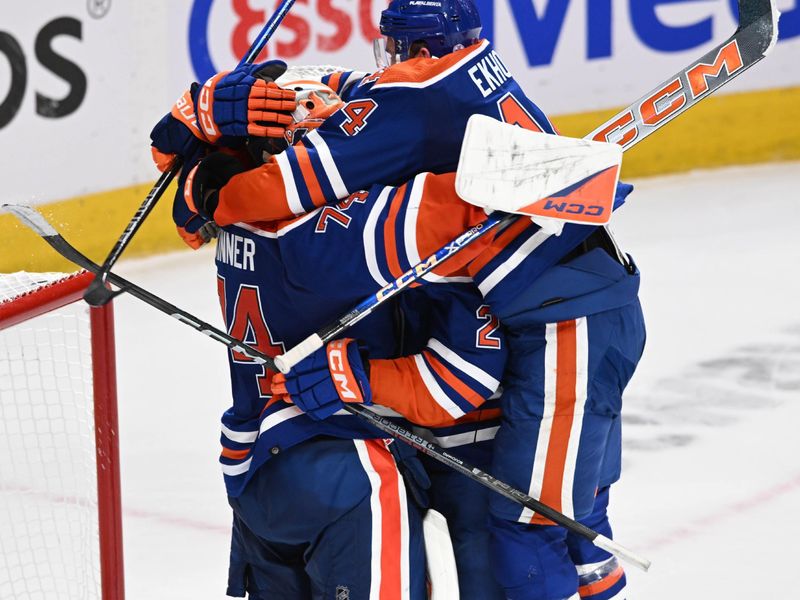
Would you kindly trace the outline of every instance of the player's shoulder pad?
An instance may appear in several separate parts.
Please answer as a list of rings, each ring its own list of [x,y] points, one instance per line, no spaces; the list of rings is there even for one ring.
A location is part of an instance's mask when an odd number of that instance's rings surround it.
[[[426,88],[457,72],[479,56],[490,50],[491,46],[490,42],[484,39],[477,43],[447,55],[441,58],[417,58],[407,60],[384,69],[363,80],[361,85],[368,83],[370,78],[374,78],[373,90],[398,87],[413,88]]]

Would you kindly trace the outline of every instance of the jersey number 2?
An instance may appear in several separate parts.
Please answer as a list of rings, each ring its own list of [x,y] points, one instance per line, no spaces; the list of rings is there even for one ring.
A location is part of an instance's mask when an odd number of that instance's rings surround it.
[[[489,321],[480,327],[476,332],[476,347],[487,349],[501,349],[501,339],[494,334],[499,327],[499,319],[491,313],[488,305],[481,305],[476,312],[476,317],[481,320]]]

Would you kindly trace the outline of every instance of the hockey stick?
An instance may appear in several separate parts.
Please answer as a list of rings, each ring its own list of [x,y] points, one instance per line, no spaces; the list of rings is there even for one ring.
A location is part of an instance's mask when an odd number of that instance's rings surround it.
[[[730,38],[674,75],[587,135],[585,139],[616,143],[627,150],[764,58],[777,41],[777,22],[779,14],[772,0],[738,0],[739,26]],[[378,306],[421,278],[442,262],[501,224],[506,225],[520,216],[494,212],[484,222],[470,229],[416,265],[363,301],[338,320],[321,329],[275,359],[275,363],[282,372],[286,373],[298,362],[374,311]],[[529,175],[523,170],[520,176],[520,184]]]
[[[436,444],[431,443],[364,407],[346,404],[345,409],[368,422],[381,431],[416,448],[473,480],[549,519],[578,535],[585,537],[596,545],[645,570],[649,568],[650,562],[617,543],[503,482],[446,452]],[[142,288],[110,272],[107,278],[109,282],[167,315],[226,345],[229,349],[243,354],[269,369],[277,371],[274,361],[267,355]],[[102,268],[73,247],[36,209],[28,206],[5,204],[0,207],[15,216],[26,226],[32,230],[62,256],[90,272],[99,273]]]
[[[167,188],[183,166],[183,157],[176,155],[170,166],[159,178],[142,203],[109,253],[96,276],[84,293],[84,300],[92,306],[101,306],[123,291],[111,291],[106,284],[110,270],[117,261],[145,220],[149,215]],[[284,0],[262,29],[245,56],[239,61],[238,66],[253,63],[295,2],[295,0]],[[195,147],[201,143],[196,139],[193,143]]]

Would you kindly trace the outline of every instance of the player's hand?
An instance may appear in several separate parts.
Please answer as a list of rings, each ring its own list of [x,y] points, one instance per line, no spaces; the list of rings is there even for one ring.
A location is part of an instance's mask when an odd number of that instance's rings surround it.
[[[219,228],[216,223],[210,221],[195,213],[191,213],[188,209],[181,211],[182,197],[182,193],[179,192],[173,207],[173,214],[176,224],[177,232],[186,245],[195,250],[198,249],[218,236]]]
[[[286,127],[293,123],[292,113],[297,107],[295,91],[282,88],[273,82],[286,71],[286,64],[281,61],[270,61],[255,65],[243,65],[230,72],[218,73],[205,82],[195,99],[195,108],[200,131],[211,144],[229,145],[224,138],[243,138],[250,136],[284,139]]]
[[[198,128],[194,114],[195,110],[193,96],[199,92],[199,85],[195,83],[177,100],[170,113],[166,114],[155,126],[151,132],[151,150],[153,159],[158,169],[163,172],[168,169],[177,155],[182,156],[185,165],[193,165],[200,157],[206,153],[209,147],[205,138]]]
[[[219,191],[234,176],[243,172],[248,169],[239,158],[223,152],[214,152],[203,159],[190,171],[182,187],[184,200],[188,210],[199,215],[208,220],[213,220],[213,216],[219,202]]]
[[[356,340],[345,338],[330,343],[299,363],[287,375],[277,374],[271,381],[273,398],[295,404],[314,420],[322,420],[337,412],[347,403],[373,404],[366,367],[369,363],[363,359]]]

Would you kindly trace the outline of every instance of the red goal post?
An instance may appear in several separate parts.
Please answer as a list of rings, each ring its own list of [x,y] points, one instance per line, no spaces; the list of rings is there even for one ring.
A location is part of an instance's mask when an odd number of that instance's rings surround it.
[[[15,529],[10,534],[0,534],[0,598],[39,597],[101,598],[105,600],[123,600],[124,590],[115,354],[112,304],[91,309],[80,300],[93,275],[84,271],[73,275],[25,273],[0,275],[0,468],[0,529]],[[96,490],[89,474],[90,470],[96,472]],[[87,571],[75,575],[75,569]]]

